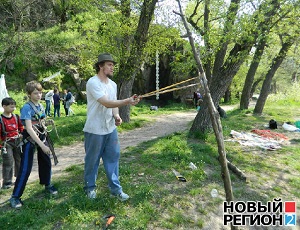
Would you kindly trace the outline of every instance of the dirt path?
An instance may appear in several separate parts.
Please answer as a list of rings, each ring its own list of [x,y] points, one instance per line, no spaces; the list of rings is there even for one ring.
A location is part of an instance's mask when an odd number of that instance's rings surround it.
[[[151,140],[160,137],[173,133],[177,131],[181,131],[187,129],[189,124],[196,116],[196,112],[190,111],[191,112],[177,113],[166,115],[160,115],[154,118],[156,120],[143,127],[135,129],[131,131],[119,133],[119,138],[120,142],[121,150],[131,146],[135,146],[145,141]],[[59,160],[59,164],[52,167],[53,173],[53,177],[59,177],[63,175],[66,168],[72,165],[84,163],[84,150],[83,143],[81,142],[70,146],[66,146],[61,148],[56,149],[57,156]],[[30,181],[38,180],[37,166],[37,162],[35,161],[34,169],[30,177]]]
[[[166,115],[161,115],[154,117],[154,121],[143,127],[132,130],[127,132],[119,133],[120,144],[121,146],[121,150],[126,148],[130,146],[135,146],[143,142],[168,135],[177,131],[182,131],[188,128],[189,123],[194,119],[196,115],[196,111],[191,111],[187,112],[180,112],[172,114]],[[53,179],[57,178],[65,174],[65,169],[72,165],[80,164],[84,163],[84,148],[82,142],[79,142],[72,145],[59,148],[55,148],[59,162],[57,165],[52,167],[52,171]],[[35,157],[32,171],[29,178],[28,182],[32,182],[38,180],[38,167],[37,160],[35,154]],[[2,170],[2,164],[0,167],[0,173]]]

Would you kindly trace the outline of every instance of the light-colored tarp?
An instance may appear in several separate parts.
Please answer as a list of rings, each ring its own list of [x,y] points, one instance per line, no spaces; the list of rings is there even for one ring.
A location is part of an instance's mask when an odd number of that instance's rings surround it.
[[[286,137],[282,134],[270,131],[271,130],[254,130],[250,131],[253,133],[240,132],[236,132],[238,131],[231,130],[230,136],[233,138],[225,141],[231,141],[240,143],[240,144],[245,146],[254,147],[256,146],[266,150],[275,150],[280,149],[282,145],[289,142],[287,137]]]

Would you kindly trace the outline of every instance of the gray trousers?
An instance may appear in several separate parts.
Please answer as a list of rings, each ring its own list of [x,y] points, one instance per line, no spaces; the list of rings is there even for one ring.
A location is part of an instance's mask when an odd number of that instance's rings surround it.
[[[12,183],[12,180],[13,176],[17,177],[19,171],[21,159],[21,148],[16,146],[13,142],[12,144],[6,144],[6,149],[7,153],[5,154],[2,153],[2,158],[3,160],[2,165],[2,169],[3,185],[7,184]]]

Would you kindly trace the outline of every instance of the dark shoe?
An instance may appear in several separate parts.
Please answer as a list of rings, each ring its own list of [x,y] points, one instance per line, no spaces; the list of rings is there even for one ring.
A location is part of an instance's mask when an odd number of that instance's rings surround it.
[[[45,190],[52,195],[57,195],[58,194],[58,190],[52,185],[47,185],[49,186],[45,186]]]
[[[2,187],[2,189],[8,189],[12,187],[13,183],[11,182],[7,182],[9,183],[4,183]]]
[[[12,208],[21,208],[23,204],[23,203],[20,198],[17,198],[13,197],[11,198],[10,199],[10,204]]]

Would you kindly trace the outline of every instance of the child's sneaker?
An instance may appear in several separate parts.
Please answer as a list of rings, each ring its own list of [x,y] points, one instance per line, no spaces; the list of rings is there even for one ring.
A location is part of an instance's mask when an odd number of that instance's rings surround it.
[[[116,195],[112,194],[110,195],[113,197],[115,197],[121,201],[125,201],[129,199],[130,198],[129,195],[125,194],[127,193],[122,192]]]
[[[90,190],[92,191],[87,191],[87,197],[90,199],[95,199],[96,197],[96,191],[94,190]]]
[[[21,208],[23,204],[23,203],[20,198],[11,197],[10,200],[10,204],[12,208]]]
[[[52,185],[47,185],[49,186],[45,186],[45,190],[52,195],[57,195],[58,194],[58,190]]]

